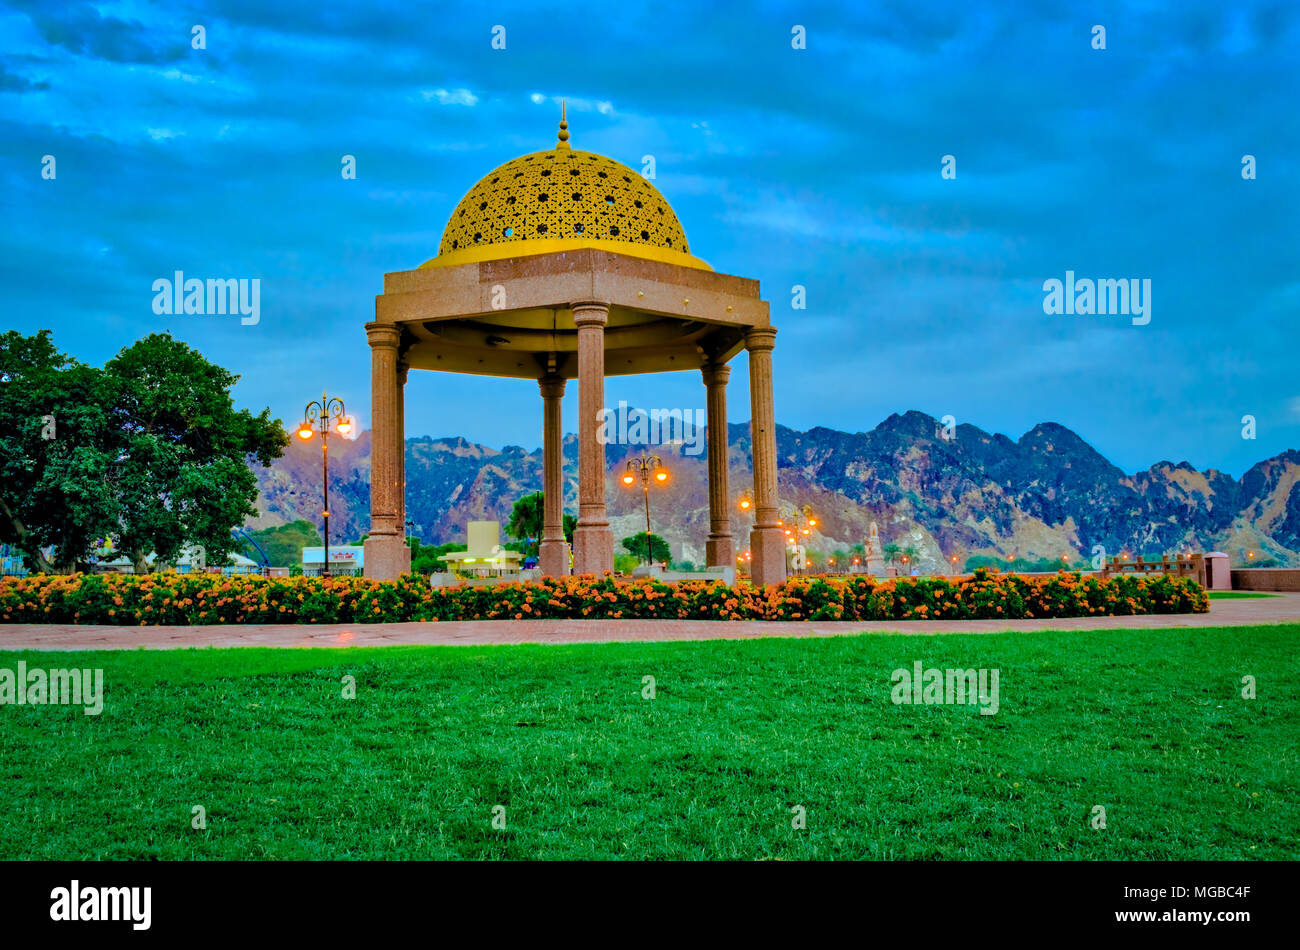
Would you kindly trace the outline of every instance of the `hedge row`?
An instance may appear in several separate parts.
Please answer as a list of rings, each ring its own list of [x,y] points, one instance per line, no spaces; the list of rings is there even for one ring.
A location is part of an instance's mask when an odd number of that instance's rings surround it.
[[[0,623],[187,625],[265,623],[371,623],[492,619],[589,618],[635,618],[733,620],[882,620],[1047,618],[1207,612],[1209,598],[1200,586],[1188,578],[1115,575],[1106,579],[1065,572],[1049,577],[1028,577],[980,569],[968,578],[942,578],[798,577],[764,590],[742,582],[733,588],[719,581],[663,582],[586,576],[491,586],[431,588],[426,579],[412,574],[390,583],[357,578],[274,578],[181,574],[33,576],[0,580]]]

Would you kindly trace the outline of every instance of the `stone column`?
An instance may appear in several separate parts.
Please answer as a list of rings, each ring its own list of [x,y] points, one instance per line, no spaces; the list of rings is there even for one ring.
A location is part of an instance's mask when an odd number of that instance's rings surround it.
[[[365,577],[391,581],[410,569],[410,552],[404,541],[403,530],[400,522],[402,453],[401,404],[398,370],[398,346],[401,330],[394,324],[372,322],[365,325],[372,357],[371,450],[371,527],[365,545]]]
[[[710,519],[710,531],[706,545],[706,565],[711,566],[735,567],[735,549],[731,530],[728,476],[728,441],[726,399],[726,387],[730,374],[730,367],[725,364],[708,363],[701,370],[706,392],[708,442],[707,446]]]
[[[404,391],[409,371],[409,365],[399,361],[397,369],[397,412],[399,440],[399,488],[398,501],[399,505],[398,516],[399,531],[405,542],[407,513],[406,504],[405,447],[404,401]]]
[[[751,577],[756,586],[782,583],[786,578],[785,539],[778,522],[777,463],[772,377],[772,353],[776,331],[774,327],[756,327],[747,331],[745,341],[749,357],[751,401],[751,434],[754,488],[755,524],[750,536],[751,560]]]
[[[608,304],[595,302],[573,304],[573,315],[578,337],[579,418],[579,515],[574,534],[574,574],[600,574],[613,569],[613,540],[606,513],[605,447],[598,439],[599,415],[604,406],[604,330],[608,317]]]
[[[569,574],[568,548],[563,531],[563,437],[561,407],[567,380],[557,376],[539,378],[539,386],[543,402],[544,480],[544,527],[540,543],[539,564],[544,577],[561,577]]]

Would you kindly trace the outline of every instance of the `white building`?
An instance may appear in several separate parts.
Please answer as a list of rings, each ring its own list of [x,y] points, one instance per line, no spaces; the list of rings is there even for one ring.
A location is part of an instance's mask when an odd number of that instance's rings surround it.
[[[364,547],[360,545],[344,546],[331,545],[329,549],[329,566],[330,574],[335,576],[346,575],[361,575],[364,565]],[[324,546],[303,547],[302,556],[302,569],[305,576],[321,575],[324,562]]]

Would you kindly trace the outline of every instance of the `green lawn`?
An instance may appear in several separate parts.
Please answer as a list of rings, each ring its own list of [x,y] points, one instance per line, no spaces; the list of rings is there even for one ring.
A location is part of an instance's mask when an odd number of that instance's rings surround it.
[[[1267,598],[1279,596],[1275,594],[1268,593],[1241,591],[1208,591],[1208,597],[1212,600],[1245,599]]]
[[[1300,687],[1295,674],[1300,626],[935,636],[877,635],[821,639],[618,645],[0,654],[0,666],[103,667],[108,700],[98,718],[69,707],[0,706],[0,857],[25,859],[362,858],[669,858],[1295,859],[1300,856]],[[892,705],[890,673],[920,660],[925,666],[1000,669],[1000,712],[980,717],[972,707]],[[340,698],[344,673],[357,677],[357,699]],[[1240,679],[1255,676],[1259,698],[1242,700]],[[207,830],[190,829],[194,805],[207,808]],[[1105,831],[1088,826],[1094,804],[1108,812]],[[791,828],[793,805],[806,807],[807,830]],[[506,830],[490,826],[495,805],[506,806]],[[642,699],[642,677],[657,680],[657,699]]]

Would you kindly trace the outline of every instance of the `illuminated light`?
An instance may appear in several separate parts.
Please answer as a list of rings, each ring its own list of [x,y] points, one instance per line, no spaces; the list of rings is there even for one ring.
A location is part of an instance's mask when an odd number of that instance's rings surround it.
[[[811,527],[815,527],[817,523],[815,520],[810,519],[807,524]]]
[[[298,431],[297,433],[299,437],[305,440],[311,438],[313,434],[313,430],[308,426],[304,424]]]
[[[660,471],[655,474],[656,479],[662,482],[666,480],[668,476],[666,472]]]
[[[751,506],[751,502],[747,499],[743,499],[740,503],[740,507],[745,510],[748,510]]]
[[[626,474],[622,477],[623,483],[631,485],[634,481],[634,477],[630,474]]]
[[[352,427],[350,422],[341,419],[337,425],[338,431],[342,434],[346,434],[350,432]]]

